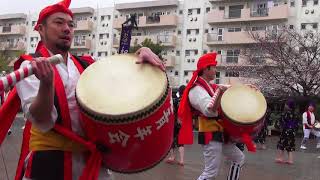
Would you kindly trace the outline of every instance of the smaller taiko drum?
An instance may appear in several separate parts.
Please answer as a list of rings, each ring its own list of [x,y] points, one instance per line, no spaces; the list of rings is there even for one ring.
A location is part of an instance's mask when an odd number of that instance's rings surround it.
[[[221,101],[221,107],[223,114],[223,125],[227,133],[233,141],[238,142],[242,142],[246,144],[249,150],[250,150],[255,151],[255,148],[253,148],[252,138],[256,136],[261,130],[264,124],[264,119],[267,107],[267,103],[266,100],[261,92],[246,85],[234,85],[225,91],[222,96]]]
[[[98,61],[89,66],[81,75],[76,88],[76,98],[81,110],[81,114],[84,131],[89,140],[97,144],[105,146],[107,151],[103,153],[103,162],[106,167],[114,171],[125,173],[132,173],[142,171],[152,167],[158,163],[166,156],[170,149],[173,139],[173,135],[174,117],[171,96],[171,90],[169,86],[166,74],[158,68],[148,64],[136,64],[137,56],[131,55],[116,55]]]

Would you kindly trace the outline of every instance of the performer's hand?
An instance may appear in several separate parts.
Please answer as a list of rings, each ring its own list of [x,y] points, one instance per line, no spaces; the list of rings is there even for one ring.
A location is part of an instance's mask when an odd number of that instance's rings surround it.
[[[227,89],[231,87],[231,85],[229,85],[219,84],[218,86],[221,91],[223,92],[227,90]]]
[[[53,70],[52,66],[49,61],[45,58],[43,57],[39,57],[41,58],[35,58],[34,61],[31,61],[31,65],[34,72],[34,74],[40,81],[41,82],[47,85],[52,85],[53,83]]]
[[[138,64],[145,63],[145,62],[158,67],[163,71],[165,71],[165,68],[163,63],[158,56],[151,51],[150,48],[144,47],[143,47],[138,50],[137,50],[136,54],[138,55],[138,61],[136,63]]]

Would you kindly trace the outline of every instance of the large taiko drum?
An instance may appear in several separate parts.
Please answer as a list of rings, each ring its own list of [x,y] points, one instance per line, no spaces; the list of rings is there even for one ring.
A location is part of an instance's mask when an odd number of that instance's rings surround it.
[[[167,154],[170,149],[173,139],[174,116],[171,98],[171,90],[165,73],[158,68],[147,64],[136,64],[137,57],[133,55],[116,55],[100,60],[89,66],[81,75],[76,88],[76,97],[81,110],[81,114],[83,126],[86,135],[91,141],[103,146],[107,147],[107,152],[103,153],[103,162],[106,167],[114,171],[125,173],[131,173],[143,171],[154,166],[162,160]]]
[[[231,139],[236,142],[242,142],[246,144],[249,151],[255,151],[255,148],[253,147],[252,138],[258,134],[262,128],[264,124],[264,117],[266,112],[267,106],[266,100],[261,92],[249,87],[245,85],[234,85],[223,93],[221,100],[221,107],[223,114],[223,123],[225,130],[229,135]]]

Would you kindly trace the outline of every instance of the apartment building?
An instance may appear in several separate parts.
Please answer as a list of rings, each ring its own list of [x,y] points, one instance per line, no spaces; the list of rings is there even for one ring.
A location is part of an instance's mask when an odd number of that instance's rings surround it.
[[[26,43],[27,38],[26,33],[27,35],[27,26],[26,28],[27,15],[22,13],[15,13],[17,14],[12,14],[0,15],[0,51],[8,55],[12,54],[13,56],[15,52],[20,51],[25,51],[27,47],[27,41]]]
[[[293,29],[318,31],[318,26],[320,22],[320,6],[318,0],[211,0],[157,0],[153,1],[144,1],[132,3],[123,3],[117,4],[113,7],[99,8],[84,7],[72,9],[76,26],[74,40],[70,51],[76,55],[90,54],[98,60],[117,53],[119,45],[121,26],[133,13],[137,15],[138,30],[133,30],[131,45],[139,44],[147,38],[151,39],[155,43],[161,43],[164,47],[163,55],[170,83],[175,88],[183,84],[188,83],[196,67],[197,61],[202,54],[214,51],[218,53],[218,69],[216,83],[232,83],[238,81],[243,74],[235,69],[229,70],[228,66],[242,66],[247,60],[240,55],[244,48],[255,43],[249,35],[247,31],[263,32],[267,29],[277,33],[279,27],[285,24]],[[40,39],[39,34],[33,30],[39,13],[23,14],[12,14],[0,15],[0,50],[16,51],[21,50],[31,53],[35,51],[36,45]]]
[[[215,0],[210,0],[212,5],[209,12],[206,15],[206,20],[207,24],[205,28],[204,39],[205,42],[204,47],[206,47],[205,51],[214,51],[218,52],[219,72],[218,76],[221,79],[219,83],[232,83],[239,80],[239,76],[241,76],[241,71],[237,71],[235,67],[230,71],[226,66],[238,66],[242,64],[246,64],[246,60],[244,56],[240,56],[242,50],[247,46],[255,43],[247,31],[252,31],[264,33],[267,30],[271,30],[276,33],[279,27],[287,24],[289,16],[288,6],[285,1],[269,1],[265,0],[257,1],[237,1]]]
[[[151,2],[125,3],[115,5],[114,20],[114,29],[116,30],[113,35],[114,39],[113,44],[113,53],[116,53],[119,46],[120,33],[121,29],[121,25],[129,18],[131,14],[137,14],[137,20],[138,30],[134,30],[132,33],[131,42],[131,46],[142,43],[146,38],[151,39],[151,41],[155,43],[159,43],[164,46],[164,51],[162,52],[162,56],[164,60],[169,80],[172,86],[176,87],[179,85],[180,61],[182,46],[182,36],[181,34],[183,26],[183,14],[179,14],[179,8],[180,4],[178,0],[160,0]]]

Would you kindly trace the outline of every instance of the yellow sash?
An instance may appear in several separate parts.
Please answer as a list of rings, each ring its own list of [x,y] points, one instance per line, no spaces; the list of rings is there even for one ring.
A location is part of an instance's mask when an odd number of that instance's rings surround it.
[[[29,146],[30,150],[34,151],[53,150],[57,150],[73,152],[81,152],[86,151],[86,148],[80,144],[71,140],[64,136],[52,130],[49,131],[45,133],[42,132],[33,126],[32,126],[31,130],[31,134]]]
[[[221,120],[209,119],[205,117],[201,116],[199,116],[198,119],[199,128],[199,132],[213,132],[218,131],[222,132],[223,130],[223,128],[219,122],[221,122]]]

